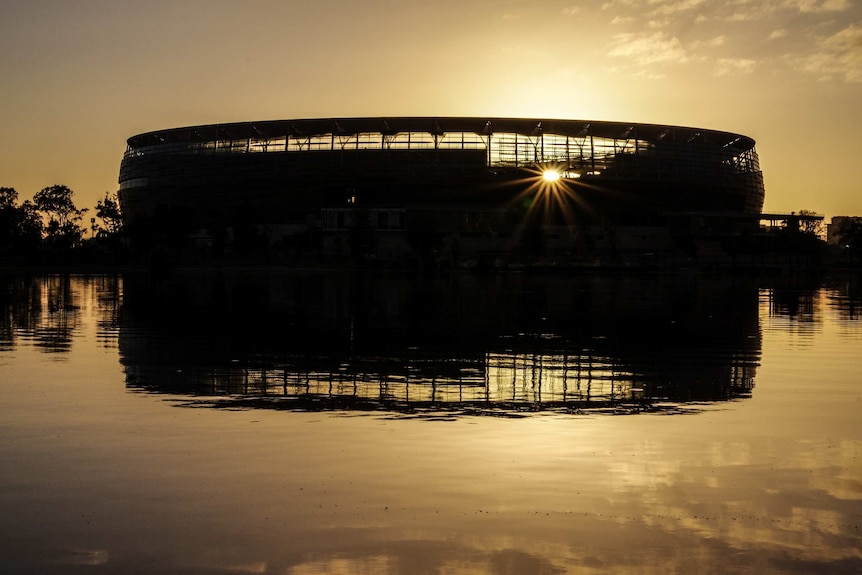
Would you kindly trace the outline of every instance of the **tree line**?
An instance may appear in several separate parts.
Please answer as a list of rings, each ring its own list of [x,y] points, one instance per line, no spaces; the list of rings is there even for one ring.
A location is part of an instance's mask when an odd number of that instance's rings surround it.
[[[134,226],[125,225],[117,194],[108,192],[98,200],[90,217],[90,208],[75,205],[73,190],[64,185],[53,185],[40,190],[29,200],[19,202],[18,192],[12,187],[0,187],[0,265],[113,264],[214,259],[221,261],[227,254],[246,262],[257,256],[269,258],[275,246],[271,246],[243,210],[236,210],[230,223],[210,224],[204,231],[210,240],[207,246],[189,250],[193,217],[180,210],[163,210],[147,218],[141,218]],[[757,239],[744,236],[728,238],[728,253],[745,253],[767,249],[774,252],[812,255],[825,253],[820,220],[790,217],[767,243],[761,237],[756,244],[745,245]],[[862,264],[862,220],[850,217],[837,232],[841,239],[840,251],[847,263]],[[296,246],[280,246],[284,250],[301,251],[301,234],[290,239]],[[810,216],[813,212],[801,210],[799,216]]]
[[[90,208],[80,208],[75,204],[73,191],[65,185],[54,185],[45,188],[34,194],[33,198],[19,203],[18,192],[13,188],[0,186],[0,261],[28,263],[55,262],[83,256],[85,252],[101,247],[105,252],[118,242],[123,228],[123,219],[116,194],[107,194],[96,203],[94,217],[90,218],[88,227],[85,217]]]

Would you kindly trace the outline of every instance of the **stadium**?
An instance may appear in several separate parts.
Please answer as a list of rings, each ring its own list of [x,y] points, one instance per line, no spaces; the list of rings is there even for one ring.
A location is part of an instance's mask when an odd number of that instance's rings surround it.
[[[386,259],[511,260],[535,258],[591,259],[605,254],[691,251],[701,238],[756,231],[764,199],[763,181],[754,140],[740,134],[688,127],[603,121],[468,117],[379,117],[280,120],[192,126],[150,132],[130,137],[120,168],[118,197],[127,222],[132,228],[182,224],[199,245],[223,237],[238,242],[250,234],[270,246],[281,246],[292,253]]]

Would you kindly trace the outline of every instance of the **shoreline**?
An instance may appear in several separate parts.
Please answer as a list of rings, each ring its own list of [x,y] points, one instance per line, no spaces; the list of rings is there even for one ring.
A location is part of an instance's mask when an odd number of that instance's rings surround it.
[[[186,262],[168,265],[126,264],[117,265],[81,264],[0,264],[0,274],[11,275],[29,274],[110,275],[129,274],[220,273],[352,273],[372,274],[377,273],[412,275],[443,274],[477,274],[481,275],[510,274],[568,275],[593,274],[635,275],[692,273],[699,274],[720,274],[766,276],[812,274],[862,274],[862,266],[839,264],[815,264],[808,262],[772,262],[760,264],[711,261],[707,263],[697,262],[686,265],[642,264],[628,262],[612,263],[582,263],[487,266],[406,266],[382,265],[338,265],[330,262],[313,265],[276,263],[269,264],[232,262],[222,264]]]

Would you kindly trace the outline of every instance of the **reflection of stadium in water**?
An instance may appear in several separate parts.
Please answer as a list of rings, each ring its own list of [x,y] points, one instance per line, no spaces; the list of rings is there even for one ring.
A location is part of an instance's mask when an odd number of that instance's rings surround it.
[[[609,277],[455,276],[431,279],[414,276],[353,277],[323,274],[267,276],[177,276],[161,280],[126,277],[120,347],[129,387],[154,392],[195,395],[197,400],[221,404],[309,409],[388,409],[402,411],[425,409],[545,409],[644,408],[658,405],[727,400],[750,394],[760,354],[757,286],[752,282],[701,278]]]

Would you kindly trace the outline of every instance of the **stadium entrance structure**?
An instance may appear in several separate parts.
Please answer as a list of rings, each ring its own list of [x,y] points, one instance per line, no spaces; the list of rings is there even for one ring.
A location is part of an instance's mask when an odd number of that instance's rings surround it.
[[[669,251],[690,248],[691,240],[707,227],[721,227],[724,234],[757,225],[764,198],[764,186],[753,139],[728,132],[674,126],[598,121],[461,117],[385,117],[283,120],[184,127],[131,136],[121,165],[119,199],[130,227],[172,225],[179,220],[203,237],[234,236],[248,228],[267,237],[267,242],[321,255],[349,254],[397,259],[407,257],[460,259],[542,257],[590,258],[609,251]]]

